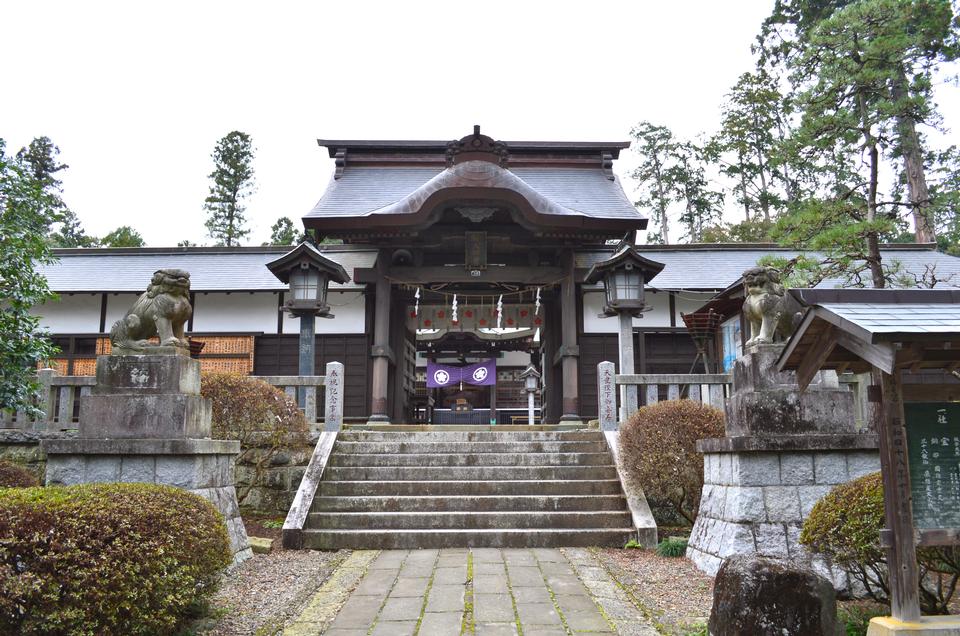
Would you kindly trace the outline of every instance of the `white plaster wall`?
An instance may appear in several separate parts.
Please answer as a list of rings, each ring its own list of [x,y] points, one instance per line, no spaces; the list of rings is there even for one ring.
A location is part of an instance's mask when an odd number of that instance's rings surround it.
[[[584,311],[584,333],[619,333],[619,320],[615,317],[599,317],[603,312],[604,294],[602,289],[596,291],[586,291],[583,295]],[[649,309],[641,318],[636,318],[633,323],[635,327],[670,327],[669,298],[669,293],[664,291],[658,291],[647,289],[645,293],[645,301]]]
[[[680,315],[682,313],[687,314],[695,311],[700,308],[715,296],[715,292],[699,292],[681,291],[676,293],[676,301],[677,321],[679,327],[683,325]]]
[[[232,294],[222,293],[199,293],[195,295],[192,332],[254,332],[277,333],[278,301],[278,293],[259,293],[237,292]]]
[[[672,292],[662,291],[650,289],[646,289],[644,293],[644,300],[649,310],[644,312],[641,318],[635,318],[633,323],[635,327],[671,327],[669,298]],[[616,322],[615,318],[610,321]],[[677,319],[679,323],[679,315]]]
[[[33,308],[32,313],[41,317],[41,326],[56,334],[76,334],[99,333],[101,294],[61,294],[59,301],[51,301],[40,306]]]
[[[332,290],[328,292],[328,302],[331,307],[332,319],[320,318],[315,319],[315,331],[319,334],[348,334],[365,333],[365,298],[362,292],[340,292]],[[299,319],[291,317],[288,313],[284,313],[283,333],[299,333]],[[274,326],[269,333],[276,333],[275,318],[274,319]]]

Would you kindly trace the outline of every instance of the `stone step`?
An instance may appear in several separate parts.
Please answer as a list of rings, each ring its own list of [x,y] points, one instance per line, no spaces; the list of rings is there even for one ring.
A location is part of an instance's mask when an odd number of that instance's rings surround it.
[[[603,435],[597,431],[421,431],[414,432],[392,431],[341,431],[338,436],[338,441],[391,442],[437,442],[470,441],[505,442],[528,441],[603,441]]]
[[[611,462],[610,453],[492,453],[466,454],[438,453],[418,454],[411,453],[401,454],[371,454],[365,453],[339,454],[335,453],[331,456],[329,465],[333,467],[389,467],[393,466],[450,467],[497,467],[570,466],[609,466]]]
[[[421,442],[414,437],[413,441],[374,442],[370,441],[337,441],[334,448],[334,454],[376,453],[382,454],[413,453],[417,454],[430,453],[472,453],[476,454],[495,453],[562,452],[583,452],[587,453],[608,452],[605,441],[473,441]]]
[[[454,511],[425,513],[420,511],[402,512],[320,512],[309,514],[306,528],[312,529],[371,529],[396,530],[419,529],[494,529],[589,528],[616,528],[629,526],[631,519],[630,512],[622,511],[576,511],[554,512],[519,511],[486,511],[472,512]]]
[[[607,466],[466,466],[375,466],[353,467],[332,466],[326,469],[323,479],[333,481],[434,481],[477,480],[505,481],[522,480],[582,480],[617,479],[617,472],[613,465]]]
[[[379,529],[355,530],[303,530],[303,548],[329,550],[346,548],[351,549],[403,549],[469,547],[517,548],[550,547],[622,547],[628,540],[636,538],[636,531],[630,527],[618,528],[594,528],[572,529],[568,528],[526,529],[492,529],[400,530],[385,532]]]
[[[590,496],[623,495],[618,478],[603,479],[585,479],[573,481],[558,479],[513,480],[509,481],[469,480],[441,480],[425,481],[421,480],[359,481],[321,481],[316,494],[320,497],[356,497],[379,496],[385,497],[406,496],[430,496],[441,497],[455,495],[480,497],[485,496],[550,496],[571,495]]]
[[[319,496],[313,500],[312,512],[389,512],[412,511],[426,512],[445,511],[558,511],[625,510],[626,500],[621,494],[590,495],[480,495],[462,496],[458,495],[436,496]],[[419,484],[423,482],[405,482]]]

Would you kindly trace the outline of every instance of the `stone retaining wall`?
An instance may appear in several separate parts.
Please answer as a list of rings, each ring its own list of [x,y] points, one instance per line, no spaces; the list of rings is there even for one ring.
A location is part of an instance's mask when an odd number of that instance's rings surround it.
[[[309,440],[288,451],[282,451],[273,458],[261,485],[254,486],[242,506],[250,508],[259,514],[285,516],[294,497],[309,460],[318,435],[315,433]],[[47,459],[40,446],[41,439],[72,439],[76,437],[76,432],[37,432],[17,430],[0,430],[0,460],[6,460],[24,466],[36,475],[39,482],[43,484]],[[237,493],[245,492],[255,472],[251,465],[241,463],[233,467]],[[119,479],[126,478],[122,471]]]
[[[698,517],[692,532],[687,555],[704,572],[715,575],[724,559],[732,555],[756,553],[762,556],[810,561],[810,557],[799,543],[800,529],[815,503],[837,485],[879,470],[879,456],[877,450],[843,450],[760,452],[717,452],[704,454],[704,484]],[[816,567],[840,589],[847,588],[846,573],[831,570],[827,564],[819,563]]]

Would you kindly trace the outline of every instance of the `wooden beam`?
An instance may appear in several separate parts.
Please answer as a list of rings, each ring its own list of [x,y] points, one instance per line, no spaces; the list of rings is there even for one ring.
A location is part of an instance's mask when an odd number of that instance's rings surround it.
[[[808,387],[837,344],[836,329],[831,325],[825,325],[806,353],[797,368],[797,380],[801,393]]]
[[[503,266],[490,265],[487,270],[467,270],[462,266],[443,266],[405,267],[401,266],[389,267],[384,274],[392,282],[422,285],[433,283],[485,283],[508,282],[535,285],[544,285],[558,282],[564,275],[563,269],[557,267]],[[376,282],[378,274],[375,268],[355,268],[353,274],[354,281],[359,284]]]
[[[892,373],[895,368],[895,353],[892,344],[886,343],[873,344],[865,342],[838,329],[835,333],[836,343],[869,363],[873,366],[888,374]]]

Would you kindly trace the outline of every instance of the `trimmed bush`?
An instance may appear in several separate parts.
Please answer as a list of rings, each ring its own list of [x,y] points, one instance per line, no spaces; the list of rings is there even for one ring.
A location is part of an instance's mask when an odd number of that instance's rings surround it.
[[[642,488],[650,501],[664,504],[691,525],[696,520],[703,484],[703,458],[695,449],[697,439],[723,436],[724,432],[724,415],[720,410],[696,401],[680,400],[660,402],[641,408],[624,423],[620,431],[620,450],[628,477]],[[659,523],[671,521],[653,509]]]
[[[802,529],[800,542],[813,552],[824,556],[847,571],[852,577],[863,585],[868,596],[881,603],[889,604],[889,584],[885,550],[879,545],[879,534],[884,525],[883,485],[880,473],[873,473],[847,483],[836,486],[814,506]],[[929,614],[945,614],[960,577],[960,547],[920,548],[917,555],[920,572],[920,599],[923,612]]]
[[[0,460],[0,488],[19,487],[31,487],[39,485],[37,478],[32,472],[22,466],[11,462]]]
[[[673,558],[684,557],[688,546],[688,540],[680,537],[669,537],[660,542],[656,548],[656,552],[659,556]]]
[[[281,390],[259,379],[234,373],[203,373],[201,383],[201,395],[212,400],[212,425],[214,438],[238,440],[241,444],[241,452],[236,461],[253,467],[255,477],[237,488],[238,501],[242,505],[254,486],[262,485],[273,458],[282,451],[291,451],[305,443],[308,425],[304,416],[295,403]]]
[[[212,593],[219,572],[232,561],[226,526],[220,513],[202,497],[177,488],[147,484],[90,484],[64,487],[0,489],[0,633],[32,635],[89,634],[161,635],[175,633],[189,607]]]

